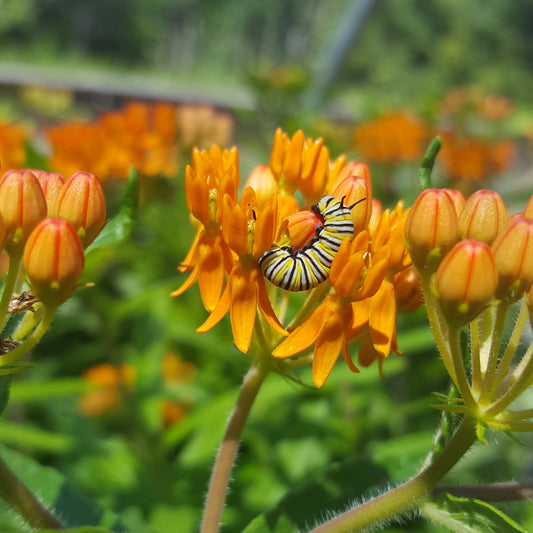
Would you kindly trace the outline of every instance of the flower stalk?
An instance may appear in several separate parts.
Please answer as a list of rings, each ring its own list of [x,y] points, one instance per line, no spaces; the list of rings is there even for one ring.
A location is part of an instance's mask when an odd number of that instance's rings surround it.
[[[0,456],[0,497],[12,507],[17,510],[27,523],[33,527],[39,529],[63,529],[63,525],[40,501],[26,486],[7,465]]]
[[[474,421],[467,415],[450,441],[436,457],[433,462],[412,479],[389,492],[381,495],[360,505],[313,529],[310,533],[347,533],[360,531],[368,527],[392,518],[408,511],[419,505],[430,497],[435,486],[443,477],[464,455],[471,447],[475,441],[476,437]]]
[[[212,472],[207,494],[201,526],[200,533],[216,533],[219,529],[220,522],[231,473],[236,457],[242,433],[252,406],[263,383],[269,371],[266,357],[258,357],[252,364],[244,378],[236,404],[230,416],[222,444],[219,449]]]

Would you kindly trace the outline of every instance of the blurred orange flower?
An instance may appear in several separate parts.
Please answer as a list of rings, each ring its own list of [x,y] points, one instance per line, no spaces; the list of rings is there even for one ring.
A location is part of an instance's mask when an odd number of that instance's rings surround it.
[[[11,169],[23,168],[25,166],[26,156],[24,142],[26,138],[26,134],[24,128],[20,125],[12,123],[4,123],[0,122],[0,167],[4,173]]]
[[[134,368],[130,365],[124,364],[117,367],[106,363],[89,368],[82,376],[84,380],[96,388],[86,393],[80,398],[79,405],[80,411],[86,416],[91,417],[100,416],[108,411],[116,409],[121,405],[123,392],[132,391],[136,380],[136,373]]]
[[[354,147],[362,152],[364,158],[370,161],[391,162],[416,160],[421,156],[425,147],[425,142],[428,135],[428,129],[423,122],[407,113],[402,111],[395,111],[368,122],[363,123],[356,128],[354,135]]]

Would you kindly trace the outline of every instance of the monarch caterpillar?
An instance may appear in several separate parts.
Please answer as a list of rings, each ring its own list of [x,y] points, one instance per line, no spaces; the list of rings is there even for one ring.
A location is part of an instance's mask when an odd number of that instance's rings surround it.
[[[344,238],[353,236],[354,226],[351,213],[351,208],[344,205],[343,200],[338,200],[331,196],[326,195],[321,198],[318,203],[311,207],[311,211],[321,216],[324,220],[324,224],[316,226],[315,235],[309,244],[300,249],[295,250],[290,246],[281,246],[273,244],[269,250],[263,254],[259,260],[259,264],[264,277],[277,286],[289,291],[301,291],[316,287],[327,279],[332,262]]]

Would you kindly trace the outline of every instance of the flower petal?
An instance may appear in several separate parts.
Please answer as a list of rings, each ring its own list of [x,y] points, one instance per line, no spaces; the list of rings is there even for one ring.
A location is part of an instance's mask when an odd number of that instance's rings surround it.
[[[250,272],[243,269],[237,266],[232,273],[232,299],[230,311],[230,315],[234,340],[238,349],[244,353],[247,353],[250,347],[255,322],[257,307],[257,288]]]
[[[388,357],[391,351],[391,346],[394,335],[396,322],[396,302],[394,296],[394,289],[392,284],[388,282],[383,282],[380,289],[372,299],[372,305],[369,320],[369,325],[374,347],[379,354]]]
[[[327,300],[317,307],[304,322],[293,331],[290,334],[272,353],[273,357],[283,358],[292,356],[302,351],[312,345],[317,338],[325,322],[331,311]]]
[[[342,319],[337,313],[332,313],[321,330],[316,342],[314,354],[312,373],[313,380],[317,387],[322,387],[330,373],[346,341],[344,326]]]
[[[265,280],[262,275],[258,275],[256,278],[258,301],[258,306],[263,316],[269,325],[278,333],[285,336],[289,334],[287,332],[279,321],[273,309],[267,292]]]

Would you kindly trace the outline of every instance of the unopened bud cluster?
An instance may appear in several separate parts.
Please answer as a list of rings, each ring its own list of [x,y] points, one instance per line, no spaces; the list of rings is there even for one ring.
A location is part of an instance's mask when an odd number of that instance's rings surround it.
[[[510,218],[501,197],[492,190],[479,190],[465,201],[460,192],[447,189],[425,189],[416,200],[406,222],[406,237],[413,261],[423,276],[429,277],[434,274],[435,290],[442,304],[443,311],[452,322],[462,324],[469,322],[476,316],[494,299],[504,299],[509,302],[515,301],[529,291],[533,283],[533,220],[527,216],[533,214],[526,211]]]
[[[11,261],[16,261],[23,257],[24,270],[32,291],[37,298],[47,305],[56,306],[65,301],[73,291],[84,266],[84,250],[96,237],[104,225],[106,213],[106,207],[103,189],[97,177],[87,172],[76,172],[66,181],[60,174],[38,170],[10,170],[0,179],[0,244],[9,255]]]

